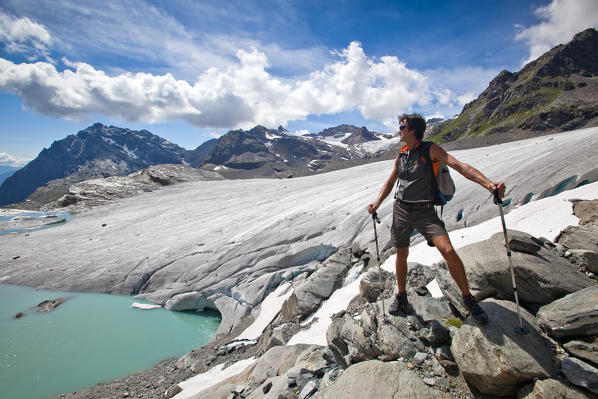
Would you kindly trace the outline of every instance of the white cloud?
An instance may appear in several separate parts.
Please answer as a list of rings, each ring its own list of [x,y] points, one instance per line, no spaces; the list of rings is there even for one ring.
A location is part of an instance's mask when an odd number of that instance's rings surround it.
[[[0,166],[6,166],[19,167],[23,166],[28,163],[31,159],[26,159],[10,155],[11,154],[0,152]]]
[[[301,120],[312,114],[329,114],[359,110],[364,118],[379,120],[391,127],[396,125],[396,115],[410,110],[414,107],[429,108],[431,113],[461,104],[463,95],[472,90],[432,89],[429,78],[423,73],[410,69],[396,57],[367,58],[359,42],[353,42],[347,48],[333,54],[334,60],[302,79],[292,81],[274,76],[269,71],[271,64],[267,56],[256,49],[236,51],[237,62],[220,69],[213,67],[201,74],[193,84],[177,79],[170,74],[125,73],[113,76],[84,63],[64,61],[71,68],[60,72],[50,63],[16,64],[0,58],[0,89],[18,94],[23,98],[25,106],[42,114],[69,119],[77,119],[94,115],[102,115],[119,118],[124,121],[150,123],[180,119],[201,128],[247,128],[259,124],[270,127],[286,125],[288,121]],[[433,76],[451,76],[450,71],[444,71]]]
[[[2,41],[6,50],[11,53],[18,53],[22,54],[30,61],[41,58],[50,61],[48,54],[48,47],[51,43],[51,36],[44,26],[37,23],[26,17],[22,18],[17,18],[6,13],[0,10],[0,41]]]
[[[595,0],[553,0],[552,3],[544,7],[539,7],[535,12],[538,17],[543,21],[539,24],[525,29],[516,36],[516,40],[521,40],[526,42],[530,49],[530,54],[528,59],[522,65],[534,60],[555,46],[561,44],[568,42],[572,39],[575,34],[589,28],[598,27],[598,2]]]

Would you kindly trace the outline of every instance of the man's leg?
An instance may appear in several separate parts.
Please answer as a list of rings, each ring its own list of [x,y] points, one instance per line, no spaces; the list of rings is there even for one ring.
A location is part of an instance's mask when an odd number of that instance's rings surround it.
[[[440,235],[433,238],[433,243],[446,261],[451,275],[457,284],[463,295],[470,295],[467,279],[463,263],[451,243],[448,235]]]
[[[440,252],[446,261],[451,275],[457,284],[462,293],[464,303],[470,314],[477,322],[482,324],[487,322],[488,317],[485,311],[476,303],[475,299],[469,291],[467,279],[463,263],[452,245],[448,236],[449,235],[441,235],[434,237],[433,242]]]
[[[398,292],[406,292],[407,263],[407,259],[409,251],[408,247],[403,248],[396,248],[396,260],[395,264],[396,276],[397,280]]]
[[[392,315],[397,316],[402,313],[406,314],[408,310],[408,303],[406,289],[407,265],[407,259],[409,251],[409,247],[405,247],[401,248],[396,248],[396,259],[395,264],[398,292],[389,308],[389,313]]]

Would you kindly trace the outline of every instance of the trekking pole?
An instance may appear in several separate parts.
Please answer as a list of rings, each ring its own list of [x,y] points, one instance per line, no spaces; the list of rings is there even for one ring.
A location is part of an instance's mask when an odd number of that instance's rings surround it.
[[[377,258],[377,262],[379,270],[379,284],[381,292],[380,291],[380,296],[382,300],[383,320],[386,320],[386,317],[384,301],[384,286],[382,282],[382,271],[380,263],[379,247],[378,242],[378,237],[377,232],[376,223],[380,224],[381,222],[375,211],[372,215],[375,236],[376,250]]]
[[[505,222],[504,214],[502,204],[503,202],[499,196],[497,188],[493,192],[494,197],[493,202],[498,205],[501,219],[508,259],[512,281],[513,289],[517,307],[517,312],[519,320],[519,326],[514,329],[515,333],[522,335],[529,334],[529,328],[523,327],[520,312],[520,307],[519,303],[515,276],[513,267],[512,263],[511,252],[509,242],[508,234]]]

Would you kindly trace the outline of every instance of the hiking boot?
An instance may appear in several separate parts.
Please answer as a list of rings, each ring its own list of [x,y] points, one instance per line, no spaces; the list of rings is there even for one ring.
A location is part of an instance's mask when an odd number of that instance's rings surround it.
[[[407,298],[407,292],[399,292],[395,297],[395,299],[389,308],[389,314],[396,316],[400,315],[402,313],[406,314],[408,309],[409,304]]]
[[[472,294],[468,295],[463,295],[463,300],[466,307],[472,317],[480,324],[484,324],[488,321],[488,317],[486,313],[479,305],[476,301]]]

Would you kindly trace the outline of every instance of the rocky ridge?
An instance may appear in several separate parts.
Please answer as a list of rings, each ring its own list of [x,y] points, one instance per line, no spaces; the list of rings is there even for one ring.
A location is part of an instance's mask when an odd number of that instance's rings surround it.
[[[444,143],[459,140],[475,142],[479,145],[492,135],[501,134],[512,140],[548,132],[565,131],[598,125],[598,71],[597,67],[598,31],[590,29],[577,34],[569,43],[557,46],[515,73],[504,70],[491,81],[487,89],[479,95],[477,99],[465,105],[462,111],[456,118],[441,122],[428,132],[425,136],[435,141]]]
[[[489,318],[488,325],[478,325],[465,313],[456,285],[443,264],[429,266],[411,265],[409,273],[409,298],[412,308],[407,315],[396,317],[384,314],[378,297],[370,294],[381,292],[376,269],[367,255],[355,248],[341,250],[322,265],[319,275],[313,274],[296,288],[292,297],[286,301],[281,312],[267,328],[254,347],[253,356],[262,354],[255,363],[243,372],[194,395],[180,397],[213,398],[231,396],[245,398],[323,398],[376,396],[422,398],[479,397],[558,398],[598,398],[598,365],[593,349],[598,341],[598,281],[596,274],[577,264],[572,251],[582,249],[583,242],[570,240],[568,246],[533,237],[521,232],[510,231],[517,280],[522,284],[520,301],[523,324],[530,332],[523,336],[514,330],[519,324],[508,269],[492,261],[492,254],[479,259],[480,253],[493,254],[492,247],[504,244],[502,234],[464,248],[460,253],[468,267],[468,278]],[[299,322],[314,309],[303,311],[296,303],[314,302],[314,287],[331,287],[341,283],[350,269],[363,267],[366,273],[361,282],[361,294],[353,299],[346,310],[336,314],[326,334],[328,346],[310,345],[285,345],[296,331],[309,327]],[[211,348],[201,348],[179,359],[178,366],[199,373],[208,370],[220,360],[208,361]],[[385,272],[383,293],[388,310],[394,287],[393,276]],[[425,286],[436,278],[445,297],[433,298]],[[571,226],[559,241],[570,234],[586,235],[588,231]],[[583,206],[598,210],[598,201],[582,201]],[[598,218],[586,226],[594,233],[598,232]],[[338,264],[344,264],[344,273],[326,273],[331,267],[340,270]],[[541,297],[534,294],[545,290],[555,295]],[[541,273],[546,270],[543,276],[527,276],[528,272]],[[235,353],[234,346],[228,345],[229,353]]]

